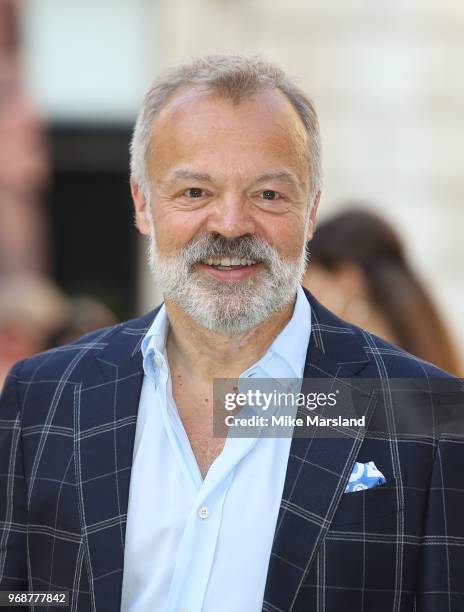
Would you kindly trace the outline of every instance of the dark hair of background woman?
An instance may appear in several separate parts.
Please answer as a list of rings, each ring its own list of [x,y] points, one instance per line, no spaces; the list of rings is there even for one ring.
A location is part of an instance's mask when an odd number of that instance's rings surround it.
[[[360,267],[364,274],[372,303],[380,310],[397,338],[397,343],[408,352],[433,363],[445,370],[459,375],[459,361],[446,328],[425,288],[411,269],[406,259],[403,247],[398,236],[392,227],[382,219],[376,215],[361,209],[351,209],[319,224],[312,240],[308,245],[310,261],[334,272],[341,263],[352,263]]]

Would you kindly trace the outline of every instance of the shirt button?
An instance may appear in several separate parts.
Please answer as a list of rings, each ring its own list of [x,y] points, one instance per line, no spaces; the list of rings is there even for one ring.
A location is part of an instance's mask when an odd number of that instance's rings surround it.
[[[205,506],[204,506],[199,509],[198,514],[201,519],[204,519],[208,518],[209,514],[209,508]]]
[[[162,362],[162,358],[158,355],[155,355],[154,360],[156,364],[156,365],[161,366]]]

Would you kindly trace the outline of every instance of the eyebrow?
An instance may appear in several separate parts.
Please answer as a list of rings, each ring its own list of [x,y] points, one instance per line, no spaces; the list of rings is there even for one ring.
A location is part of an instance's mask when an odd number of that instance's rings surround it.
[[[275,171],[261,175],[255,179],[254,183],[263,182],[269,180],[278,180],[292,185],[298,188],[301,186],[301,182],[296,175],[290,172],[286,171]]]
[[[171,177],[161,182],[162,187],[172,185],[176,180],[182,179],[202,181],[207,182],[212,182],[212,177],[207,173],[200,173],[191,171],[184,169],[178,169],[173,173]]]
[[[301,183],[298,177],[294,174],[290,172],[282,170],[278,170],[262,174],[252,181],[254,183],[258,183],[270,180],[277,180],[285,182],[297,188],[301,188]],[[201,173],[195,172],[185,169],[178,169],[173,173],[171,177],[161,182],[161,186],[165,187],[175,183],[175,181],[180,179],[189,180],[196,180],[206,182],[213,182],[211,175],[207,173]]]

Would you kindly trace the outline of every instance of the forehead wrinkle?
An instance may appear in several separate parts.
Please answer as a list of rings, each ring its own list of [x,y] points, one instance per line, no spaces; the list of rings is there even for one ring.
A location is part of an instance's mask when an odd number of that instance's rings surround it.
[[[294,108],[290,104],[290,107],[284,108],[285,116],[273,117],[272,123],[276,132],[270,134],[264,129],[262,136],[270,151],[275,150],[280,151],[282,147],[282,142],[276,142],[276,134],[280,134],[285,140],[288,147],[288,159],[299,166],[293,184],[300,188],[306,189],[311,182],[311,170],[309,162],[307,136],[305,129]],[[254,135],[250,142],[247,130],[247,116],[242,124],[232,117],[233,121],[217,121],[214,125],[210,125],[214,135],[227,134],[231,129],[234,133],[234,143],[238,146],[263,146],[263,142],[258,141],[258,136]],[[181,95],[173,109],[170,103],[155,120],[152,126],[152,132],[150,142],[150,162],[152,162],[156,148],[156,140],[153,133],[155,127],[159,127],[159,122],[163,115],[167,115],[168,124],[172,125],[172,114],[180,114],[182,119],[185,110],[184,106],[188,106],[189,96],[185,99]],[[187,168],[180,168],[164,180],[160,180],[159,185],[167,187],[175,183],[176,179],[196,180],[213,183],[214,179],[210,174],[191,170]],[[291,185],[292,181],[283,176],[263,176],[252,181],[264,180],[265,178],[283,180]],[[246,103],[257,101],[252,98],[232,107],[238,110]],[[215,96],[210,93],[204,97],[214,100]],[[197,94],[193,98],[197,97],[199,92],[188,91],[188,94]],[[192,115],[190,111],[187,118],[192,122]],[[197,110],[202,113],[206,110],[201,107]],[[223,171],[228,163],[224,159]],[[200,136],[199,144],[201,145],[203,141]],[[286,161],[280,156],[282,161]]]

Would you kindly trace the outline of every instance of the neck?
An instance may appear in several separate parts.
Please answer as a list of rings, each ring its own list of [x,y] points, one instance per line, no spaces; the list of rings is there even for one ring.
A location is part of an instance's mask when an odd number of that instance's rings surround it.
[[[289,304],[274,313],[265,321],[256,327],[240,334],[230,335],[213,332],[200,325],[191,318],[174,302],[168,299],[165,303],[170,324],[166,347],[169,362],[189,373],[193,380],[199,380],[209,381],[213,378],[236,378],[246,369],[262,357],[273,341],[291,318],[295,303],[295,297]]]

